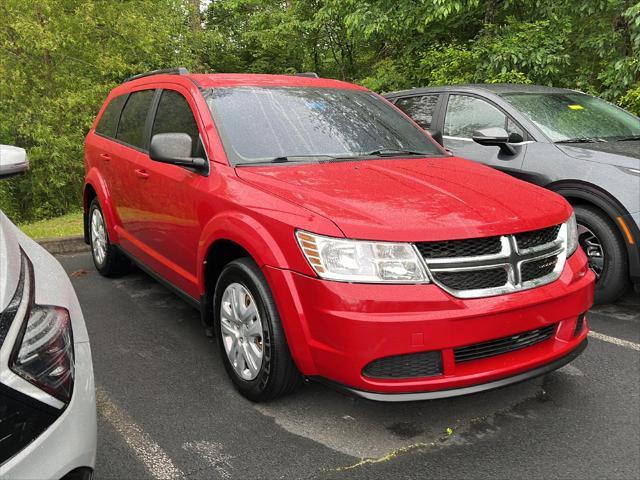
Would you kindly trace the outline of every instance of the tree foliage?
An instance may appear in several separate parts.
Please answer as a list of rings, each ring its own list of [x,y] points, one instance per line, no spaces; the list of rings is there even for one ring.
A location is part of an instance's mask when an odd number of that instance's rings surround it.
[[[0,13],[0,142],[20,145],[28,149],[33,168],[27,176],[0,183],[0,206],[19,221],[62,214],[79,204],[82,176],[82,141],[107,92],[131,74],[180,64],[196,71],[282,73],[311,70],[325,76],[358,82],[379,92],[428,85],[469,82],[508,82],[545,84],[580,89],[617,103],[639,115],[640,111],[640,4],[627,0],[405,0],[213,0],[202,10],[200,0],[1,0]]]

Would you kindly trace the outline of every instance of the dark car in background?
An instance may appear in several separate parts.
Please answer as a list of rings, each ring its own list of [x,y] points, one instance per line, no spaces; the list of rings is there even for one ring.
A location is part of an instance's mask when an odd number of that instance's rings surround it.
[[[628,112],[598,98],[572,90],[530,85],[500,84],[479,84],[420,88],[387,94],[386,98],[410,116],[455,155],[472,159],[561,194],[574,206],[579,226],[580,242],[598,279],[596,286],[596,302],[601,303],[613,302],[626,291],[631,280],[637,286],[640,280],[640,119]]]

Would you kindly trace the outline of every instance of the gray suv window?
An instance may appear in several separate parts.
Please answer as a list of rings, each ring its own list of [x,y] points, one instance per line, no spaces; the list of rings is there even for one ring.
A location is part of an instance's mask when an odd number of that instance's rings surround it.
[[[472,138],[473,132],[479,129],[493,127],[497,127],[504,128],[509,134],[517,133],[524,137],[523,131],[498,108],[483,100],[478,98],[466,95],[450,95],[448,101],[444,125],[444,130],[443,134],[446,136],[464,138]]]
[[[398,107],[408,115],[424,129],[430,129],[433,117],[439,96],[437,95],[429,95],[408,97],[399,99],[395,104]]]

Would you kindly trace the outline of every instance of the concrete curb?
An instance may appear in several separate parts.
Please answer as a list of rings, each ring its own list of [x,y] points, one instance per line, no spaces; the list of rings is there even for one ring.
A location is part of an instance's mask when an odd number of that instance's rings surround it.
[[[67,236],[69,237],[50,238],[38,239],[37,242],[53,255],[61,254],[88,252],[90,247],[84,243],[84,236]]]

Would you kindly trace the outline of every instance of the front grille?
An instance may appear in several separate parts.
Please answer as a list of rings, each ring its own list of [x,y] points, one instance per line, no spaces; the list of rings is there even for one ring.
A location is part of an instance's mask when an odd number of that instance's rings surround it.
[[[372,378],[391,378],[395,379],[402,378],[431,377],[430,376],[442,375],[442,359],[440,351],[431,351],[387,357],[376,360],[368,364],[363,370],[363,375]]]
[[[17,399],[21,394],[9,395],[4,388],[0,390],[0,464],[12,457],[43,433],[58,417],[59,413],[48,412],[35,406],[35,401],[27,398],[23,401]]]
[[[540,343],[552,337],[555,330],[555,325],[549,325],[549,326],[494,340],[454,349],[455,359],[458,363],[494,356],[521,349]]]
[[[500,237],[488,237],[473,239],[457,240],[434,242],[422,242],[416,243],[417,248],[425,260],[438,258],[457,257],[466,257],[488,255],[500,253],[501,249],[501,242]]]
[[[523,282],[534,280],[548,275],[554,271],[558,258],[555,256],[524,263],[521,268],[521,274]]]
[[[515,236],[518,247],[520,250],[540,246],[552,242],[557,239],[561,225],[554,226],[538,230],[516,234]]]
[[[507,283],[508,275],[504,268],[493,268],[491,269],[460,271],[442,271],[433,273],[434,279],[449,288],[456,290],[466,290],[481,289],[501,287]]]

